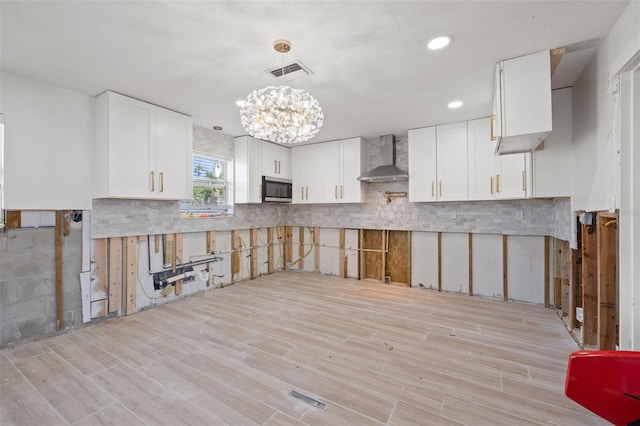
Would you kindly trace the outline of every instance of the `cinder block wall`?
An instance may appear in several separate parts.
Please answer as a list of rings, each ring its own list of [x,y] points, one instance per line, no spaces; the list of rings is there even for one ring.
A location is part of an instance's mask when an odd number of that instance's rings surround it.
[[[27,229],[11,230],[0,234],[0,347],[5,347],[24,340],[28,340],[55,333],[57,329],[55,306],[55,241],[54,228]],[[63,239],[63,319],[64,329],[82,324],[81,305],[81,293],[79,277],[81,266],[81,229],[71,229],[70,234]]]

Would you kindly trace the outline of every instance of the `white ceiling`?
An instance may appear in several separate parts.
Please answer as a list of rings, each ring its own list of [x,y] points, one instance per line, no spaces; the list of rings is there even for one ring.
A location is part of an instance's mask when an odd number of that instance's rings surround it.
[[[273,41],[282,37],[293,42],[289,60],[300,59],[315,75],[291,82],[292,87],[308,90],[322,105],[326,122],[314,142],[357,136],[370,137],[391,133],[405,136],[408,129],[491,115],[494,65],[500,60],[604,37],[628,2],[608,1],[288,1],[179,1],[157,2],[135,1],[1,1],[1,69],[90,95],[112,90],[192,115],[195,124],[205,127],[221,125],[224,133],[235,136],[244,134],[235,102],[255,89],[278,82],[263,71],[280,63],[272,48]],[[429,53],[425,42],[440,33],[452,34],[456,41],[447,49]],[[465,106],[455,111],[446,109],[448,101],[462,99]],[[576,77],[565,70],[562,75],[563,85]],[[589,57],[584,53],[576,55],[582,67]]]

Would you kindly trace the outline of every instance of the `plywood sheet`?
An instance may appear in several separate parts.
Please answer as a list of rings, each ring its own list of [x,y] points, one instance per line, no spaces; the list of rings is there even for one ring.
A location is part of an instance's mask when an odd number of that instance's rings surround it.
[[[392,283],[410,284],[410,250],[411,244],[410,239],[411,235],[409,231],[388,231],[388,251],[386,261],[386,276],[390,276]]]
[[[375,230],[363,229],[362,234],[363,247],[365,250],[363,253],[364,264],[363,271],[363,279],[370,279],[381,280],[383,276],[383,253],[380,251],[383,250],[383,231],[379,230]],[[373,251],[365,251],[367,250],[375,250]]]
[[[489,234],[473,234],[472,258],[473,288],[474,295],[503,298],[502,271],[503,267],[502,244],[502,236]]]
[[[411,286],[416,287],[421,286],[427,288],[438,289],[438,250],[437,239],[438,234],[434,232],[412,232],[411,243]]]
[[[441,253],[442,279],[442,290],[455,292],[468,293],[469,287],[469,278],[468,271],[469,267],[468,248],[468,234],[464,233],[442,233]]]
[[[544,236],[508,236],[508,298],[513,300],[544,304]]]

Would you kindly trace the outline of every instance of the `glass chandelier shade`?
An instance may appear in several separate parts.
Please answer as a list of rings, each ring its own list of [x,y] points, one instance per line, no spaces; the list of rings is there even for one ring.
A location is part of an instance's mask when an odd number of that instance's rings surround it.
[[[241,123],[246,131],[253,137],[273,142],[285,144],[292,144],[306,141],[316,135],[323,124],[324,116],[318,101],[304,90],[293,89],[288,86],[269,86],[250,93],[240,107]]]

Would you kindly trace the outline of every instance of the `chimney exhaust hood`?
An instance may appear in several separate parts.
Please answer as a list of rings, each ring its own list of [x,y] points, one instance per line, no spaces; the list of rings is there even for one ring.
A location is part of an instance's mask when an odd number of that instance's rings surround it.
[[[395,135],[384,135],[380,137],[381,143],[379,149],[379,161],[382,165],[378,166],[357,178],[360,181],[369,183],[382,182],[404,181],[408,180],[408,173],[395,166],[396,157]]]

